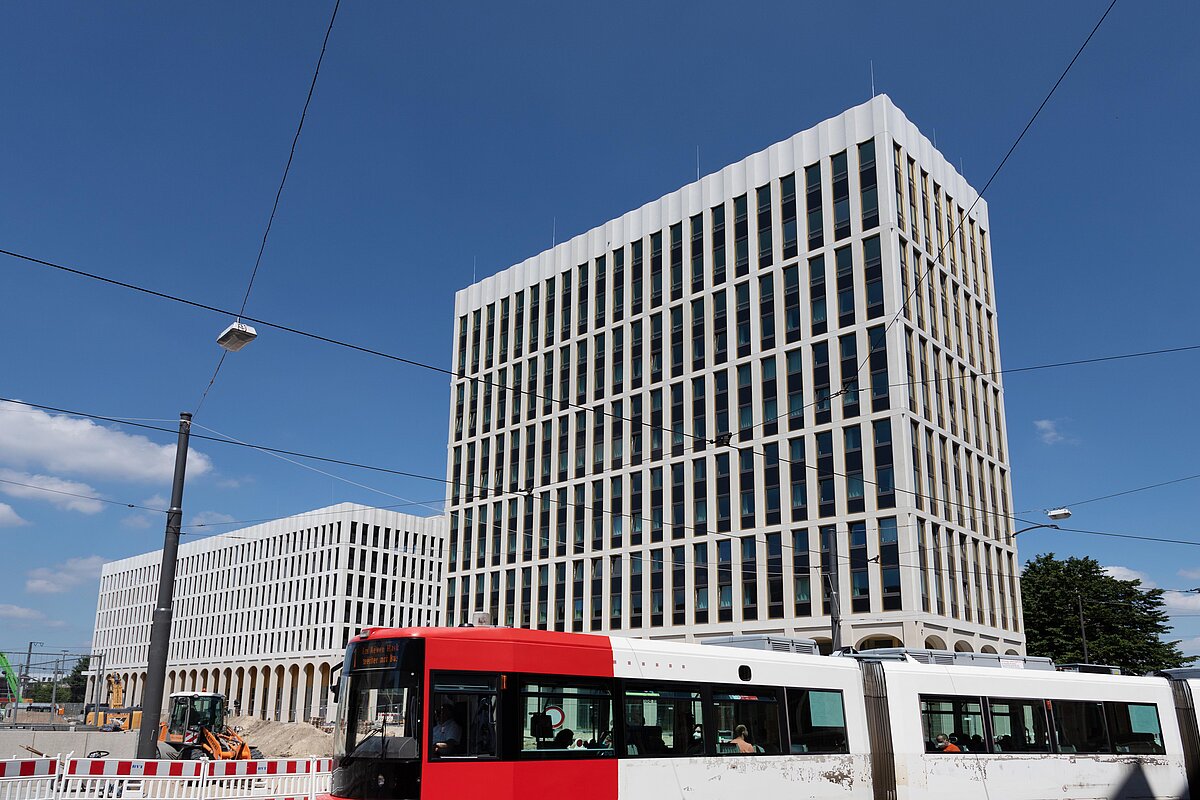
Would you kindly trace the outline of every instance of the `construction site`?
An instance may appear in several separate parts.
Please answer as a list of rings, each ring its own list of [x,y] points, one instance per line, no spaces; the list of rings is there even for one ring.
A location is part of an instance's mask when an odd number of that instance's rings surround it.
[[[142,720],[142,707],[126,704],[126,688],[121,678],[108,674],[89,702],[72,702],[71,689],[59,680],[64,673],[60,659],[55,661],[49,700],[45,700],[31,646],[24,671],[15,670],[6,654],[0,653],[0,705],[4,709],[0,726],[0,757],[86,755],[97,758],[132,758],[135,754]],[[158,728],[158,758],[165,759],[216,761],[332,756],[332,737],[322,719],[281,723],[255,716],[233,714],[227,696],[214,692],[176,692],[166,699],[166,712]]]

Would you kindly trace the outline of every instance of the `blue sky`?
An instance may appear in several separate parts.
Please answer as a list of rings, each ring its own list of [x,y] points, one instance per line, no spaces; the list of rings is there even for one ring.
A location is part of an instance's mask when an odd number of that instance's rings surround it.
[[[589,10],[570,4],[348,3],[342,5],[247,313],[435,364],[450,365],[452,294],[477,275],[488,275],[695,179],[697,145],[703,172],[712,171],[870,98],[870,62],[876,83],[980,188],[1106,5],[1101,2],[962,4],[610,3]],[[229,308],[241,302],[333,4],[297,2],[193,5],[134,3],[7,4],[0,12],[6,43],[0,54],[0,247]],[[1007,368],[1196,343],[1195,131],[1200,128],[1196,3],[1119,4],[989,191],[1003,363]],[[229,320],[0,257],[0,396],[174,427],[180,411],[194,408],[220,354],[213,340]],[[1007,380],[1007,415],[1016,509],[1036,510],[1200,472],[1194,407],[1200,352],[1012,375]],[[438,476],[444,474],[448,390],[445,377],[266,329],[255,344],[228,359],[197,423],[240,439]],[[88,644],[99,562],[160,547],[162,516],[0,484],[0,537],[7,577],[0,598],[0,650],[20,649],[32,637],[58,648]],[[173,436],[10,411],[0,418],[0,476],[157,508],[169,493]],[[336,478],[252,451],[197,441],[185,501],[185,523],[262,519],[346,500],[381,505],[441,499],[442,485],[321,465]],[[1022,553],[1088,554],[1168,588],[1200,586],[1200,548],[1034,530],[1021,538]],[[1200,541],[1195,525],[1200,480],[1077,507],[1074,527]],[[1200,595],[1176,598],[1178,636],[1200,654]]]

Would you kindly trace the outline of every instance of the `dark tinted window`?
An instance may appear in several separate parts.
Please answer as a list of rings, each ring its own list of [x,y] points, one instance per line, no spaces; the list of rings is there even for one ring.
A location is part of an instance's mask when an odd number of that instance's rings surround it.
[[[938,697],[922,696],[920,700],[922,723],[926,752],[941,752],[942,748],[938,747],[937,737],[942,734],[962,752],[988,752],[984,726],[981,699],[976,697]]]
[[[1058,741],[1058,751],[1062,753],[1107,753],[1111,751],[1108,741],[1102,703],[1094,702],[1062,701],[1051,701],[1050,705],[1054,718]]]
[[[704,752],[701,696],[699,691],[685,687],[656,684],[630,684],[624,694],[625,755],[659,757],[698,755]]]
[[[733,689],[713,689],[713,720],[716,727],[716,745],[718,754],[779,754],[782,750],[780,742],[780,713],[777,692],[772,689],[755,689],[748,687]]]
[[[519,707],[522,715],[519,758],[585,758],[612,757],[612,694],[607,685],[599,684],[575,683],[573,679],[547,678],[532,678],[521,681]]]
[[[1033,699],[1000,699],[990,698],[989,703],[993,739],[995,751],[1000,753],[1015,752],[1050,752],[1050,744],[1044,700]]]
[[[787,704],[791,753],[841,753],[848,752],[842,692],[829,690],[787,689]]]
[[[1144,754],[1163,754],[1165,751],[1157,705],[1151,704],[1110,703],[1105,703],[1108,714],[1108,726],[1112,745],[1117,753]]]
[[[434,758],[451,758],[455,757],[486,758],[497,756],[497,679],[495,675],[474,673],[435,673],[432,679],[429,754]]]

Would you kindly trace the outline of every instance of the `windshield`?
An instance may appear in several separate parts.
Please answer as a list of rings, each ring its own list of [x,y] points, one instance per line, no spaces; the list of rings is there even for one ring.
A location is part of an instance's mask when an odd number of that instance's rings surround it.
[[[342,680],[335,736],[337,757],[348,762],[360,758],[417,759],[420,755],[421,641],[395,639],[363,642],[351,645],[347,654],[347,671]]]
[[[220,697],[195,697],[193,703],[192,724],[201,726],[216,731],[224,729],[224,699]]]

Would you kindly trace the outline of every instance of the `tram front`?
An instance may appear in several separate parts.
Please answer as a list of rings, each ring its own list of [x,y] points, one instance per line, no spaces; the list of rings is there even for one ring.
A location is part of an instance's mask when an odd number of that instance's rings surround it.
[[[415,800],[420,797],[422,702],[422,680],[424,661],[424,642],[421,638],[360,639],[349,644],[340,684],[335,731],[335,761],[330,797],[350,800]]]

